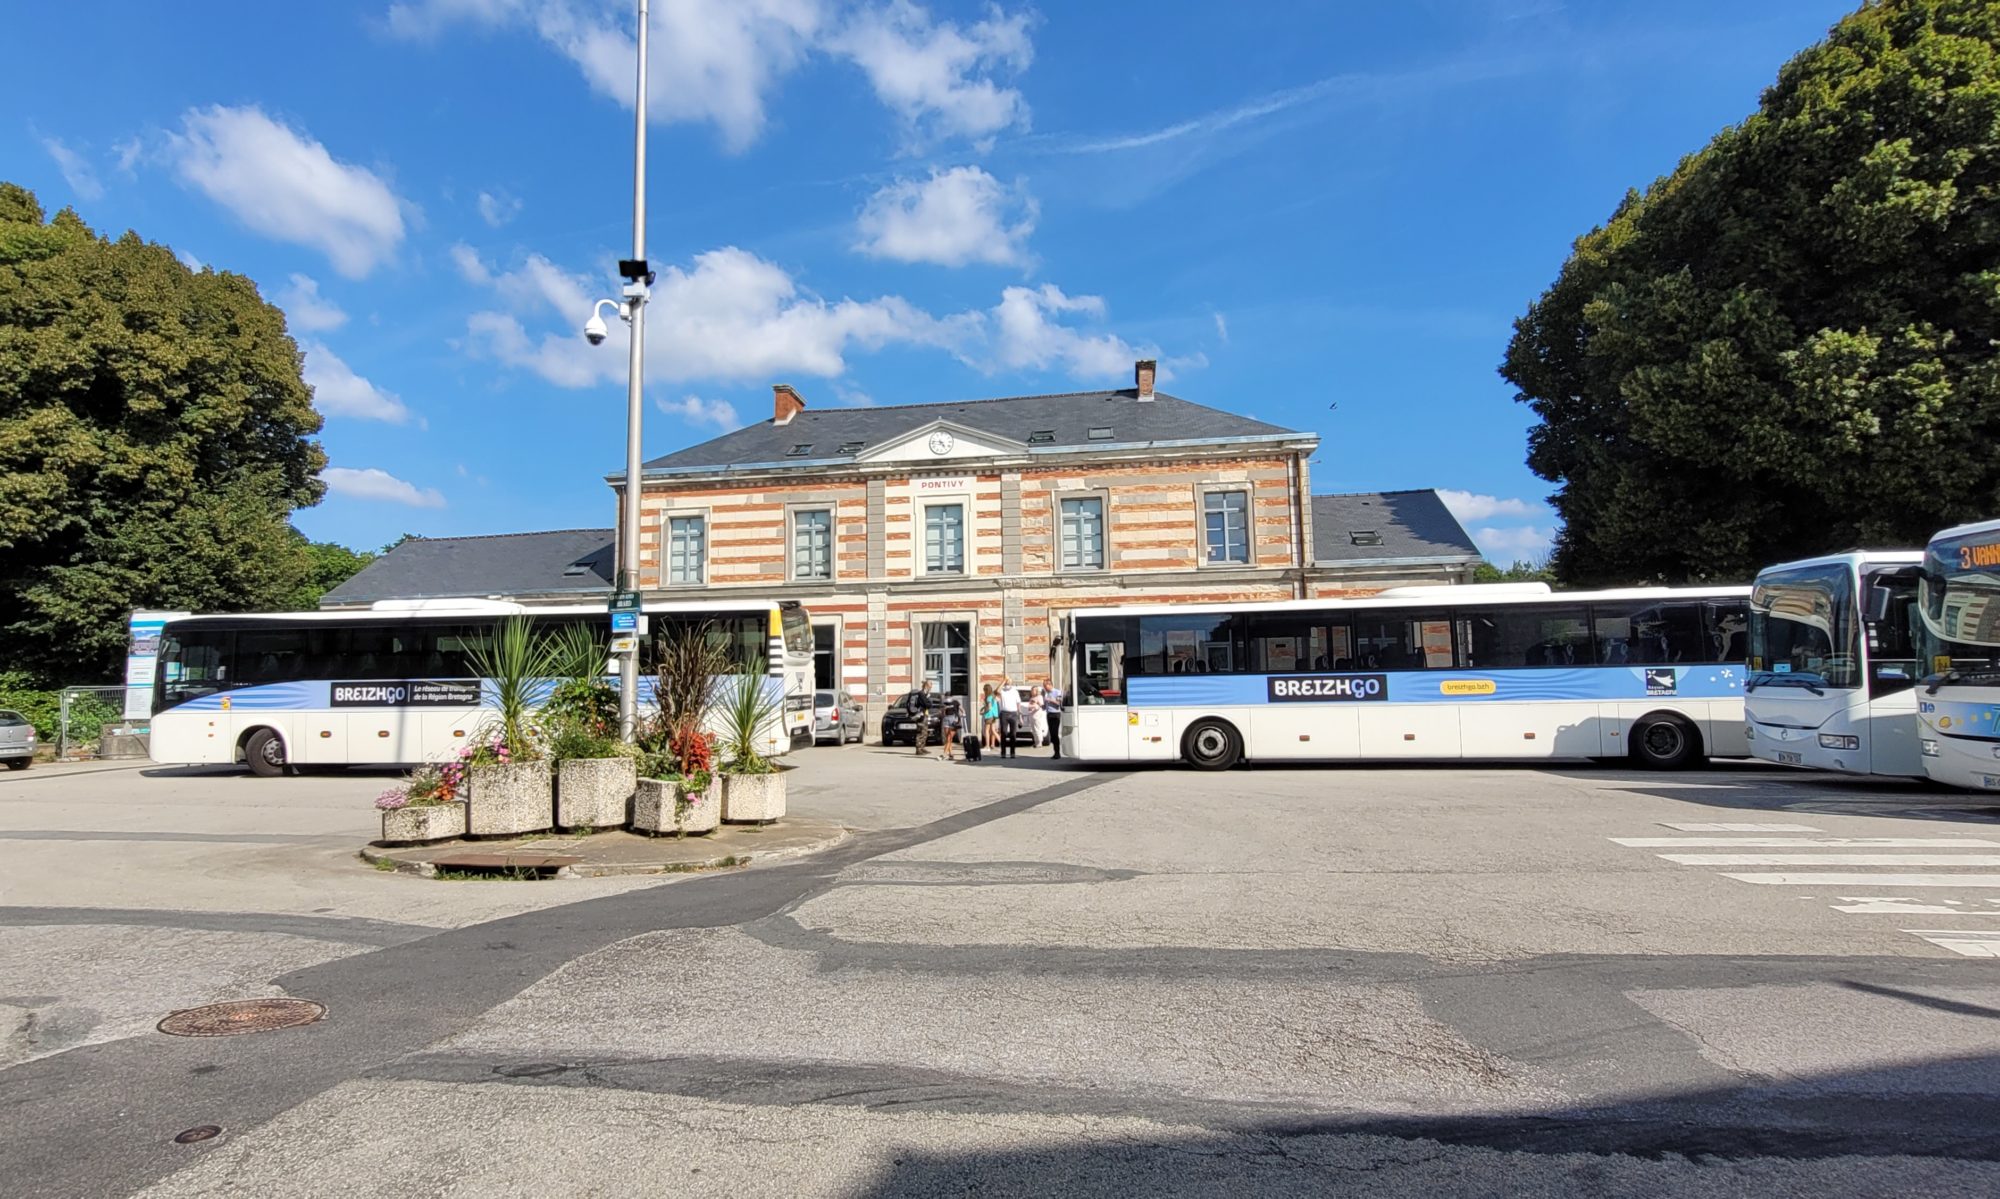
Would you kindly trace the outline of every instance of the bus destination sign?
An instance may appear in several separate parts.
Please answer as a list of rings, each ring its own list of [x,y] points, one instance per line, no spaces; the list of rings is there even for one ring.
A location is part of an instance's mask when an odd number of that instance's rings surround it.
[[[1337,702],[1382,701],[1387,700],[1387,677],[1382,674],[1308,674],[1304,675],[1278,675],[1267,678],[1268,698],[1271,702]]]
[[[2000,566],[2000,542],[1975,545],[1962,545],[1955,548],[1960,571],[1969,571]]]
[[[406,707],[410,706],[477,707],[481,700],[480,683],[470,680],[381,680],[331,683],[330,705],[334,707]]]

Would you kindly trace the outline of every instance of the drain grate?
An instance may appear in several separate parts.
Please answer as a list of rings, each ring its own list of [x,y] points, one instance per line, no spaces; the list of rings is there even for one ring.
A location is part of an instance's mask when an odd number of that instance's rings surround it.
[[[323,1005],[309,1001],[293,999],[255,999],[218,1003],[171,1013],[156,1026],[158,1031],[170,1035],[190,1037],[228,1036],[260,1032],[314,1023],[323,1018],[326,1010]]]
[[[219,1136],[223,1130],[217,1125],[202,1125],[185,1130],[173,1138],[174,1142],[178,1144],[193,1144],[203,1142]]]

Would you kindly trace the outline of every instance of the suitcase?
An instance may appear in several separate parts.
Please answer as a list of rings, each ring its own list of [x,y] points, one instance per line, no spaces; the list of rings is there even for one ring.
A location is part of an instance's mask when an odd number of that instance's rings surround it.
[[[976,737],[965,740],[962,744],[966,762],[977,762],[981,760],[982,748],[980,741]]]

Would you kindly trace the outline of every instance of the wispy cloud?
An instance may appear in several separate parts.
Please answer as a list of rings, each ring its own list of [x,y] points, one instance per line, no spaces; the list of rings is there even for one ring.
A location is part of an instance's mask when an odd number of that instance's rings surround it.
[[[436,489],[422,488],[378,468],[350,468],[329,466],[322,471],[320,477],[331,494],[358,500],[393,503],[422,508],[443,508],[446,503],[444,496]]]
[[[294,329],[306,332],[323,332],[338,328],[347,322],[349,316],[337,304],[321,295],[317,281],[301,272],[289,275],[288,285],[277,293],[278,305],[285,311],[289,325]]]
[[[523,202],[505,191],[480,191],[476,203],[482,219],[492,228],[499,228],[510,222],[522,210]]]
[[[743,425],[733,405],[726,401],[709,400],[693,394],[686,394],[679,401],[656,397],[654,404],[661,412],[681,416],[691,424],[709,426],[725,431],[732,431]]]
[[[308,340],[300,344],[305,356],[304,379],[313,390],[315,406],[327,415],[402,424],[408,422],[411,414],[399,397],[378,387],[366,378],[355,373],[350,366],[322,344]]]
[[[73,192],[81,200],[92,201],[102,198],[104,190],[89,162],[57,137],[42,137],[41,144],[57,165],[58,169]]]

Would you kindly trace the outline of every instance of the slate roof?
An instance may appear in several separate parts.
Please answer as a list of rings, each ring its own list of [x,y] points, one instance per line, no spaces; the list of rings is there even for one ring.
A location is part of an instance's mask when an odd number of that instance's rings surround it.
[[[1479,549],[1434,488],[1385,492],[1311,496],[1315,565],[1402,558],[1459,558],[1475,560],[1481,557]],[[1357,540],[1367,541],[1366,533],[1379,535],[1380,544],[1356,544]]]
[[[644,463],[644,470],[693,470],[783,463],[840,464],[940,420],[1029,445],[1030,450],[1057,450],[1240,438],[1281,438],[1309,436],[1290,429],[1215,409],[1156,391],[1154,400],[1142,402],[1128,389],[891,406],[807,408],[782,427],[765,420]],[[1110,428],[1110,435],[1091,438],[1092,429]],[[791,452],[802,444],[811,447],[802,453]]]
[[[455,597],[584,595],[608,593],[614,569],[614,530],[603,528],[482,536],[407,539],[325,594],[321,607],[364,605],[379,600]]]

